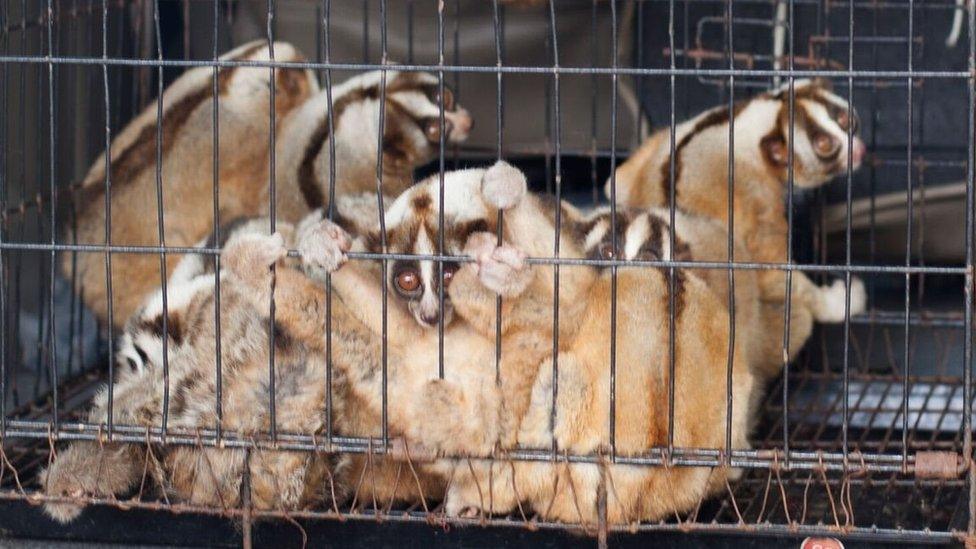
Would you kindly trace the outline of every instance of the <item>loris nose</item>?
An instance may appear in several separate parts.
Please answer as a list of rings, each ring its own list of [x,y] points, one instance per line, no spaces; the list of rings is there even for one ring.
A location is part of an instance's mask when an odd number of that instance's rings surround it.
[[[453,118],[453,123],[458,133],[466,134],[472,130],[474,125],[474,121],[468,111],[460,107]]]
[[[439,311],[434,311],[432,312],[422,312],[420,316],[423,322],[429,325],[433,325],[439,322],[440,315]]]

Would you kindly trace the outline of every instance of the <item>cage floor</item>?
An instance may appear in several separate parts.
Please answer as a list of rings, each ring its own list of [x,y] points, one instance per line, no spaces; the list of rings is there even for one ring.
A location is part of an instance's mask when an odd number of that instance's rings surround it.
[[[679,532],[793,535],[825,532],[840,536],[870,535],[896,541],[954,542],[967,525],[969,493],[965,480],[921,480],[905,475],[858,471],[854,462],[848,473],[792,470],[782,467],[749,469],[719,497],[703,501],[692,514],[662,522],[621,527],[620,536],[627,532],[658,536]],[[847,443],[849,450],[898,455],[924,450],[949,450],[961,448],[961,386],[936,380],[916,380],[909,386],[908,431],[904,431],[902,397],[905,386],[895,377],[853,375],[847,389]],[[785,432],[791,449],[841,451],[844,445],[842,380],[839,376],[802,372],[777,381],[770,388],[753,440],[754,448],[783,448]],[[44,439],[12,439],[4,442],[4,461],[0,469],[0,505],[14,514],[0,512],[0,522],[12,521],[21,526],[46,520],[30,500],[39,487],[37,476],[48,460],[50,442]],[[358,502],[354,507],[327,508],[274,516],[285,523],[306,524],[325,517],[347,522],[377,521],[429,523],[438,528],[450,528],[436,502],[432,502],[428,513],[419,506],[395,509],[380,502]],[[179,515],[198,516],[202,520],[228,520],[239,525],[240,513],[169,505],[155,497],[141,495],[92,506],[100,513],[119,512],[119,520],[125,521],[133,508],[146,512],[176,511]],[[65,414],[79,413],[101,381],[96,374],[86,374],[63,388]],[[556,525],[517,515],[466,520],[461,522],[522,530],[548,530]],[[45,418],[50,412],[42,403],[19,410],[19,418]],[[783,414],[784,383],[790,404],[788,414]],[[18,531],[9,524],[0,524],[0,532]],[[57,532],[50,521],[41,531]],[[84,518],[94,511],[87,511],[77,523],[92,524]]]

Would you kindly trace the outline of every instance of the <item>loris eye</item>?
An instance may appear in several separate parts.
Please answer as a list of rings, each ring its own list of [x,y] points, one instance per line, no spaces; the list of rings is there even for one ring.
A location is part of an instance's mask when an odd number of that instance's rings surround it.
[[[855,133],[859,131],[859,122],[858,117],[854,114],[849,113],[844,109],[837,114],[836,121],[839,127],[846,132],[851,131]]]
[[[413,270],[406,270],[398,273],[395,278],[395,283],[398,289],[404,292],[409,293],[415,292],[419,288],[421,283],[419,274]]]
[[[614,244],[608,243],[604,243],[600,245],[598,252],[601,258],[607,260],[611,260],[616,259],[617,256]]]
[[[846,132],[850,127],[850,115],[846,112],[841,112],[837,117],[836,121],[839,126]]]
[[[828,156],[835,152],[839,144],[833,137],[825,133],[821,132],[814,135],[813,146],[815,151],[819,156],[824,157]]]
[[[455,275],[459,267],[455,265],[445,265],[443,269],[443,281],[445,289],[449,286]]]
[[[433,117],[425,120],[424,132],[429,142],[436,143],[440,141],[441,133],[441,123],[439,117]],[[450,135],[454,125],[449,120],[445,119],[444,122],[444,127],[445,135]]]

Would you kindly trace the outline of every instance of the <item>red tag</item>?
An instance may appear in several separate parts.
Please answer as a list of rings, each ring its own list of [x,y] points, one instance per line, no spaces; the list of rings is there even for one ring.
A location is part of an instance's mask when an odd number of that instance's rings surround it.
[[[843,543],[837,539],[831,538],[808,537],[801,542],[800,549],[844,549]]]

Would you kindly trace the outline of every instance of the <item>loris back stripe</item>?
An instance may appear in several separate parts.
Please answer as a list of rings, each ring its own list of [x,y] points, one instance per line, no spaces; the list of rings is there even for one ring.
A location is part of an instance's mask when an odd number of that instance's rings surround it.
[[[712,109],[700,117],[691,130],[676,143],[673,158],[675,163],[674,170],[674,183],[680,181],[682,165],[681,158],[682,150],[700,133],[710,128],[730,122],[730,113],[727,105]],[[662,190],[665,204],[669,204],[671,195],[671,156],[662,165],[661,172]],[[745,106],[745,102],[736,102],[733,107],[731,119],[734,119]],[[676,199],[678,189],[674,189]]]
[[[191,115],[199,106],[213,95],[213,77],[197,90],[181,98],[163,112],[161,132],[158,127],[159,121],[155,120],[144,126],[137,137],[110,164],[110,179],[114,187],[118,188],[132,181],[138,175],[152,164],[146,159],[155,159],[157,146],[156,137],[161,133],[161,151],[164,156],[173,144],[175,135],[183,126]],[[230,80],[238,67],[226,67],[218,69],[217,78],[218,94],[226,91]],[[86,206],[104,194],[104,185],[91,185],[86,187],[81,200]],[[263,47],[264,43],[258,43],[240,52],[234,59],[246,58]]]

